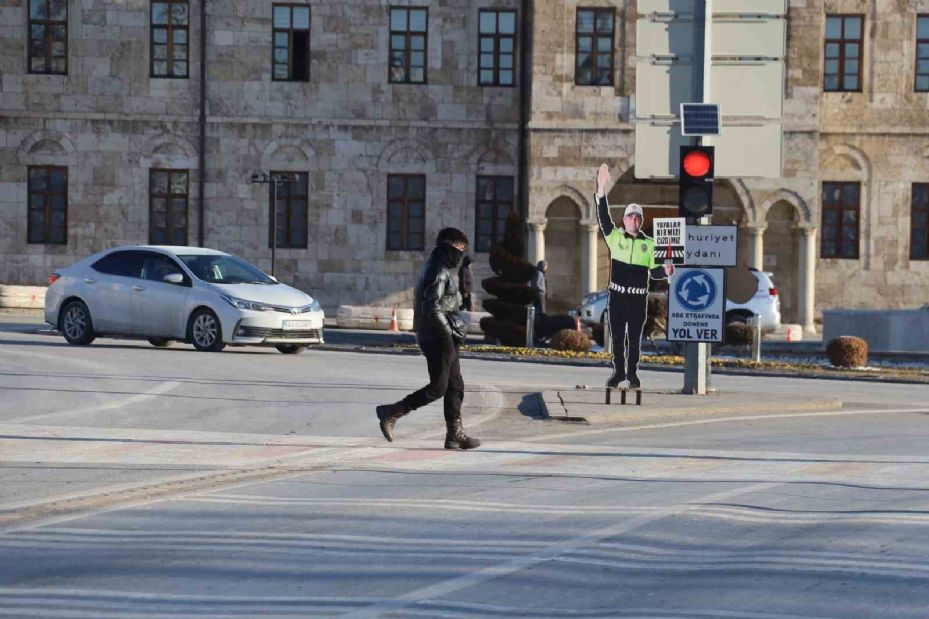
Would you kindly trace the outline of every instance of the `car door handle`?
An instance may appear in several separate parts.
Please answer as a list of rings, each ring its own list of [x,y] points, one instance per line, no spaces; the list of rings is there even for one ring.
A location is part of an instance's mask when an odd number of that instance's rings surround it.
[[[96,283],[96,279],[86,278],[83,280],[85,284],[92,284]]]
[[[142,291],[145,289],[144,286],[134,285],[132,287],[133,292],[134,291]]]

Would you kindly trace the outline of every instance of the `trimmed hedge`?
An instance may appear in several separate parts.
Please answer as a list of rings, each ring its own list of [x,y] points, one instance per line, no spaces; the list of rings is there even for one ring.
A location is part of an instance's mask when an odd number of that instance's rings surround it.
[[[572,329],[564,329],[555,333],[550,340],[552,348],[556,350],[563,351],[588,352],[591,347],[591,342],[586,333],[577,331]]]
[[[524,285],[507,281],[499,277],[491,277],[482,280],[482,286],[489,294],[511,303],[526,305],[533,303],[535,294],[532,289]]]
[[[827,357],[834,367],[846,368],[857,367],[862,367],[866,365],[868,353],[868,346],[866,341],[860,338],[851,336],[842,336],[828,342],[826,349]]]
[[[729,322],[725,328],[725,343],[730,345],[743,346],[751,345],[753,336],[753,331],[750,325],[742,322]]]
[[[487,298],[482,301],[484,309],[500,320],[516,325],[524,327],[527,319],[527,306],[513,303],[496,298]]]
[[[525,346],[526,342],[526,333],[525,326],[516,325],[511,323],[501,321],[493,316],[485,316],[480,321],[481,329],[486,335],[496,339],[504,346],[519,347]]]

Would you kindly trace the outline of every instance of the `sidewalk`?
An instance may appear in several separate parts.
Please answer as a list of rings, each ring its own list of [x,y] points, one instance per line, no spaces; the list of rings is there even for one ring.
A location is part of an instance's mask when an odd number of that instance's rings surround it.
[[[834,398],[801,399],[789,394],[718,392],[707,396],[686,395],[677,390],[643,390],[641,406],[635,405],[635,392],[627,391],[626,405],[620,404],[622,394],[617,390],[612,391],[611,404],[605,404],[606,391],[604,388],[547,390],[540,393],[541,399],[548,417],[553,420],[596,424],[601,423],[617,423],[625,425],[638,425],[679,421],[690,418],[757,415],[796,412],[838,410],[842,408],[842,401]]]

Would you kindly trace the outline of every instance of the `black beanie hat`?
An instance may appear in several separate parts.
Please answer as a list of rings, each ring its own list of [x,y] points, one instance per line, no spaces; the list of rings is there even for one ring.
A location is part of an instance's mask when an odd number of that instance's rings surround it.
[[[440,245],[444,243],[453,243],[460,242],[465,244],[469,244],[468,238],[464,232],[456,228],[449,227],[441,229],[439,232],[436,239],[436,244]]]

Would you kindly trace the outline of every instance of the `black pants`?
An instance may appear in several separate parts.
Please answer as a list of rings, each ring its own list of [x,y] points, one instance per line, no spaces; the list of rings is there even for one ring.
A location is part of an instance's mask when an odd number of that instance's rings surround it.
[[[613,347],[613,358],[614,372],[621,376],[636,376],[640,357],[641,339],[647,315],[647,298],[643,295],[632,295],[622,294],[611,290],[609,294],[609,313],[611,336]]]
[[[444,339],[426,338],[417,338],[420,349],[426,357],[430,381],[428,385],[405,397],[403,402],[409,410],[415,410],[444,397],[444,415],[447,423],[453,423],[460,415],[464,392],[464,384],[460,369],[458,346]]]
[[[460,308],[463,311],[472,311],[472,297],[470,293],[463,293],[462,296],[462,304]]]

